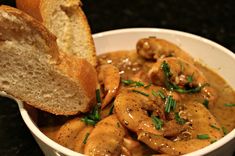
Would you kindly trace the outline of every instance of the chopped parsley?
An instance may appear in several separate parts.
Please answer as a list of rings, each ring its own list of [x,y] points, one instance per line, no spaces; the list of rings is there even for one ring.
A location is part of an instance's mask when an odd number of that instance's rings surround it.
[[[138,90],[133,89],[132,92],[138,93],[148,97],[150,95],[148,94]]]
[[[210,138],[208,134],[199,134],[201,135],[197,135],[197,138],[202,140],[207,139],[209,139]]]
[[[90,134],[91,133],[86,133],[85,137],[83,141],[83,144],[86,144],[88,138]]]
[[[180,117],[178,112],[175,112],[175,119],[178,124],[182,125],[186,123],[186,120]]]
[[[157,117],[152,115],[151,117],[152,119],[153,124],[154,122],[155,129],[160,130],[161,129],[163,125],[163,121]]]
[[[216,140],[212,140],[210,143],[212,144],[216,142],[218,140],[214,139]]]

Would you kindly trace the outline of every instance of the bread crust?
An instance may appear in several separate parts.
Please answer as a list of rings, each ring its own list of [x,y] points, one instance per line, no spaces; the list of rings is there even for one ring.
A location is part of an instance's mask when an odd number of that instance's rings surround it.
[[[56,43],[56,36],[51,33],[46,29],[45,28],[41,23],[35,20],[31,17],[23,12],[19,10],[5,5],[1,5],[0,8],[0,9],[9,13],[15,16],[17,16],[23,19],[30,25],[32,25],[32,27],[36,27],[38,29],[35,29],[38,33],[39,34],[46,40],[46,44],[50,47],[49,54],[50,55],[51,55],[53,60],[57,62],[54,63],[59,63],[59,56],[58,47]]]
[[[43,22],[43,19],[40,12],[41,0],[16,0],[17,9],[18,8],[22,10],[28,14],[35,18],[41,22]]]
[[[80,84],[86,88],[84,91],[85,91],[88,98],[93,100],[91,101],[94,102],[95,100],[95,91],[98,83],[97,74],[95,68],[86,60],[81,58],[77,58],[71,55],[69,55],[65,53],[61,53],[60,57],[62,61],[61,62],[58,66],[57,65],[58,69],[62,71],[71,78],[76,79],[74,80],[79,80]],[[91,104],[92,106],[92,103]]]
[[[40,55],[46,55],[50,56],[48,63],[52,72],[56,73],[55,76],[57,75],[64,78],[70,85],[75,84],[75,88],[74,92],[78,93],[77,89],[78,90],[82,90],[80,94],[83,94],[84,99],[80,99],[81,103],[84,107],[82,109],[78,109],[64,110],[64,106],[54,107],[47,105],[47,103],[42,103],[40,100],[24,98],[28,96],[23,93],[16,93],[17,91],[13,89],[9,89],[8,87],[1,86],[2,82],[0,84],[0,89],[26,103],[42,110],[58,115],[73,115],[79,112],[87,112],[94,103],[95,99],[95,91],[98,83],[96,71],[94,67],[88,62],[84,59],[79,59],[76,57],[60,52],[59,54],[58,48],[56,42],[56,37],[47,30],[42,24],[23,12],[17,9],[6,6],[0,6],[0,10],[7,13],[26,23],[28,27],[37,33],[33,35],[40,35],[47,47],[45,51],[42,50],[36,53],[43,53]],[[4,42],[4,36],[2,36],[3,40],[1,40],[1,35],[4,35],[0,33],[0,40],[1,44],[5,44]],[[0,80],[2,75],[4,76],[5,73],[1,73]],[[14,32],[13,28],[9,30]],[[19,31],[23,31],[23,30],[19,28]],[[48,89],[53,90],[53,87]],[[73,103],[75,104],[70,105],[77,105],[77,103]],[[12,20],[6,18],[8,21]],[[0,68],[4,68],[2,65]],[[76,89],[76,86],[80,87]],[[31,43],[28,44],[31,45]]]
[[[45,20],[48,20],[50,15],[48,13],[47,9],[48,5],[50,5],[54,3],[54,0],[16,0],[16,7],[23,11],[35,18],[39,21],[42,22],[47,28],[47,23],[49,23]],[[83,29],[86,38],[87,40],[87,45],[89,45],[85,48],[87,49],[88,56],[84,57],[77,53],[78,57],[81,57],[86,59],[88,59],[86,60],[94,66],[96,66],[97,63],[96,56],[95,48],[93,39],[91,35],[91,30],[88,23],[86,16],[83,11],[81,7],[82,4],[80,0],[67,0],[66,2],[77,5],[77,8],[75,9],[75,13],[80,20],[80,22],[83,26],[84,30]],[[69,51],[65,51],[63,52],[70,53]],[[73,29],[77,29],[76,27]]]

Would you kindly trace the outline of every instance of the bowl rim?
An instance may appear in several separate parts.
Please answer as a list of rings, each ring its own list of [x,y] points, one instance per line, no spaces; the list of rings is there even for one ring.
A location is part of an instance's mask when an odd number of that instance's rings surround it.
[[[225,53],[231,57],[235,60],[235,54],[231,51],[215,42],[200,36],[193,34],[181,31],[174,30],[161,28],[149,28],[145,27],[147,28],[127,28],[112,30],[102,32],[98,33],[92,35],[94,39],[111,35],[127,33],[142,32],[142,33],[147,32],[158,32],[170,34],[174,34],[182,36],[184,36],[197,40],[199,40],[219,49],[224,53]],[[19,107],[20,113],[25,123],[32,133],[39,139],[47,145],[51,147],[56,151],[54,152],[59,152],[68,155],[80,156],[84,156],[84,155],[77,152],[75,152],[57,143],[49,138],[44,134],[43,134],[33,121],[31,119],[27,111],[24,107],[22,101],[16,99],[12,97],[9,97],[15,99]],[[183,155],[186,156],[196,156],[203,155],[207,154],[216,149],[222,147],[222,146],[230,141],[235,138],[235,129],[232,130],[232,131],[216,142],[196,151]],[[10,96],[8,95],[4,95],[8,97]]]
[[[161,28],[157,28],[146,27],[142,28],[126,28],[111,30],[106,31],[93,34],[92,36],[94,39],[111,35],[120,34],[138,32],[147,32],[145,33],[154,32],[159,32],[167,34],[174,34],[188,37],[196,40],[200,40],[205,43],[209,44],[219,49],[224,52],[230,56],[235,59],[235,55],[232,51],[225,47],[211,40],[201,36],[187,32],[176,30]]]

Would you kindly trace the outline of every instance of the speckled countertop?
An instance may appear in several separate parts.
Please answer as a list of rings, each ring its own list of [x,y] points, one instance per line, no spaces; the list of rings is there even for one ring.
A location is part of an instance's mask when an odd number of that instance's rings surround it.
[[[176,0],[137,0],[133,1],[127,0],[118,0],[114,1],[108,0],[83,0],[83,7],[88,19],[93,33],[114,29],[136,27],[150,27],[174,29],[177,30],[184,31],[199,35],[212,40],[222,45],[235,52],[235,0],[186,0],[182,1]],[[6,98],[0,97],[0,156],[41,156],[43,154],[31,135],[20,116],[16,103]],[[0,4],[6,4],[14,6],[14,0],[0,0]]]

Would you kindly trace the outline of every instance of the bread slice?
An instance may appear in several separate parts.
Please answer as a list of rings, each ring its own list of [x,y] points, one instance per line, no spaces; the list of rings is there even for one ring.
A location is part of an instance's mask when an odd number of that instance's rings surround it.
[[[96,72],[93,66],[84,59],[79,59],[67,54],[59,53],[56,41],[56,37],[52,34],[40,23],[28,15],[17,9],[5,6],[0,6],[0,85],[0,89],[17,98],[35,107],[48,112],[59,115],[72,115],[81,112],[85,112],[89,110],[89,108],[95,99],[95,92],[97,84],[97,79]]]
[[[90,28],[87,21],[86,17],[83,11],[82,12],[81,4],[80,0],[16,0],[17,7],[42,22],[53,34],[57,36],[57,41],[59,48],[61,51],[75,55],[80,58],[84,58],[88,60],[92,65],[96,66],[96,61],[95,50],[93,40],[91,34]]]

